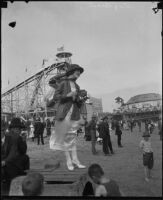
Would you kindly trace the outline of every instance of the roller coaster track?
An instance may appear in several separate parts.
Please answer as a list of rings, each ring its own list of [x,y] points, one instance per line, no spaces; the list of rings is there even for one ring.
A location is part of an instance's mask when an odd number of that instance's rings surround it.
[[[30,89],[32,93],[30,94],[29,99],[28,110],[31,110],[35,101],[37,96],[41,90],[39,89],[43,89],[41,87],[42,80],[50,74],[50,72],[51,72],[56,69],[60,66],[64,64],[62,63],[55,63],[51,65],[47,67],[46,67],[35,74],[17,85],[13,87],[7,91],[2,94],[1,97],[4,106],[7,105],[13,105],[12,101],[15,102],[15,100],[12,100],[12,94],[16,94],[21,88],[21,92],[22,91],[26,90],[26,86],[28,86]],[[16,100],[18,103],[18,101],[20,102],[22,97],[20,94],[20,100]],[[30,84],[32,83],[32,86],[35,81],[36,83],[32,87],[32,89]],[[12,102],[10,104],[6,104],[10,102],[8,101]],[[24,100],[27,102],[27,99]],[[41,95],[43,95],[42,93]],[[15,106],[15,103],[14,104]]]
[[[33,94],[30,105],[32,108],[33,103],[34,105],[35,98],[38,93],[38,91],[40,87],[40,83],[42,79],[43,75],[44,74],[40,75],[37,81],[35,89],[33,93]]]
[[[16,90],[20,89],[22,87],[26,84],[28,84],[33,81],[36,80],[37,80],[45,74],[45,75],[49,75],[47,74],[49,73],[53,70],[58,67],[58,64],[53,64],[50,66],[45,68],[29,78],[19,84],[15,86],[9,90],[5,92],[0,96],[2,97],[6,97],[4,96],[8,95]]]

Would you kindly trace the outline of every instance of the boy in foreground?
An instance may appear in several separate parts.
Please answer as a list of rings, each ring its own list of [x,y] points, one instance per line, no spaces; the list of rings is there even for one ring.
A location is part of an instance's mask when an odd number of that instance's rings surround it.
[[[25,197],[26,196],[41,196],[43,192],[44,186],[44,178],[42,174],[38,173],[31,173],[27,175],[24,179],[22,183],[22,191]]]
[[[149,182],[149,178],[151,178],[151,170],[153,167],[154,160],[153,159],[153,151],[151,146],[151,142],[149,138],[150,138],[150,134],[146,131],[145,133],[144,131],[142,138],[143,136],[143,138],[140,143],[140,147],[142,151],[143,155],[143,161],[145,176],[145,181],[148,182]]]
[[[95,196],[101,196],[105,197],[110,196],[122,196],[122,194],[119,189],[119,187],[115,181],[111,179],[105,177],[104,172],[100,165],[96,164],[93,164],[89,167],[88,172],[88,173],[90,177],[93,181],[94,183],[98,185],[95,192]]]

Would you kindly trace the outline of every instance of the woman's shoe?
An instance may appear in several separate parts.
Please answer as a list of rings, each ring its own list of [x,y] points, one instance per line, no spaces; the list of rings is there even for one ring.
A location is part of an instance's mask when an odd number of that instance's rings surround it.
[[[68,163],[67,164],[68,170],[73,171],[74,170],[74,166],[72,164]]]
[[[83,167],[83,169],[87,167],[79,163],[81,162],[78,161],[73,161],[71,162],[77,166],[77,167],[82,169]]]

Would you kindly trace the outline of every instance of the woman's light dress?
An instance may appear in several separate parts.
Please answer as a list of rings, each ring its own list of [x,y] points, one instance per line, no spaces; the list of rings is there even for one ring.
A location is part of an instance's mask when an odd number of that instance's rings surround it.
[[[55,150],[70,151],[76,149],[77,129],[78,130],[80,126],[80,119],[79,121],[75,121],[71,120],[71,116],[73,109],[73,105],[72,105],[64,120],[60,121],[56,121],[55,124],[55,128],[52,132],[49,143],[50,145],[50,149]],[[76,88],[74,82],[71,81],[70,83],[71,89],[72,92],[76,91]]]

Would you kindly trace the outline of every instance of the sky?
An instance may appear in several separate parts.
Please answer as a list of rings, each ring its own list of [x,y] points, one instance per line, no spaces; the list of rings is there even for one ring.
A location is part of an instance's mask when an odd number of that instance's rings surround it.
[[[78,83],[82,89],[86,89],[91,95],[97,95],[109,93],[130,87],[138,87],[145,84],[152,83],[161,83],[162,75],[162,45],[161,33],[162,23],[161,10],[155,15],[152,9],[157,4],[150,2],[70,2],[29,2],[28,4],[24,2],[16,2],[12,3],[8,2],[8,9],[2,9],[1,33],[2,49],[1,76],[2,91],[12,87],[24,80],[26,78],[36,73],[41,67],[43,58],[54,59],[57,52],[57,48],[64,45],[65,50],[73,53],[72,62],[78,64],[84,68],[84,72],[79,79]],[[16,27],[13,29],[7,24],[13,21],[17,21]],[[27,67],[27,73],[24,72]]]

